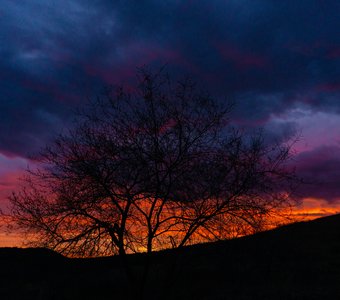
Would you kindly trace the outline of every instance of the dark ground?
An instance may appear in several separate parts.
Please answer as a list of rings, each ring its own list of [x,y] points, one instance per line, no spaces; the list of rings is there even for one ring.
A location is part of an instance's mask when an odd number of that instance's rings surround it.
[[[172,250],[154,253],[152,257],[152,265],[145,290],[144,299],[273,299],[277,300],[284,299],[340,299],[340,214],[308,222],[297,223],[255,235],[233,240],[187,247],[179,251]],[[88,259],[68,259],[47,249],[34,249],[0,248],[0,300],[19,299],[27,300],[36,299],[71,299],[142,299],[136,296],[137,284],[128,284],[119,257]],[[146,255],[130,255],[128,259],[136,277],[140,275],[146,259]]]

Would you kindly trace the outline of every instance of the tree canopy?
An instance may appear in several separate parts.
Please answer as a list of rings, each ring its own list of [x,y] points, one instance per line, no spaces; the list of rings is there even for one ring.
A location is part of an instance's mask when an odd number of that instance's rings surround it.
[[[138,86],[128,89],[122,87],[108,88],[104,93],[81,111],[74,126],[66,133],[60,135],[42,151],[37,160],[39,168],[28,171],[21,190],[11,196],[11,216],[18,226],[33,234],[35,242],[68,255],[81,256],[109,255],[158,250],[241,235],[262,229],[266,222],[289,207],[294,202],[291,193],[297,181],[294,170],[288,166],[291,154],[291,140],[278,143],[266,143],[262,131],[252,134],[231,126],[230,115],[234,105],[219,101],[202,91],[189,79],[173,82],[165,72],[152,72],[144,68],[138,71]]]

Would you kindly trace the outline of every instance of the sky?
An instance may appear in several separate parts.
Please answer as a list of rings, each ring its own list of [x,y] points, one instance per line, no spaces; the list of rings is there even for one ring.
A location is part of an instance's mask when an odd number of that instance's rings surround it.
[[[300,138],[295,147],[294,161],[298,175],[313,183],[300,188],[301,205],[295,214],[321,216],[340,211],[340,2],[333,0],[287,0],[283,1],[263,0],[193,0],[189,1],[169,0],[142,1],[80,0],[67,1],[33,0],[28,1],[2,0],[0,7],[0,208],[6,211],[8,195],[19,187],[19,178],[31,163],[30,157],[71,124],[74,110],[99,93],[109,84],[123,84],[132,80],[138,67],[143,65],[156,66],[167,64],[173,74],[191,76],[213,95],[221,99],[232,99],[236,104],[232,117],[237,124],[249,129],[261,127],[273,138],[287,137],[299,132]],[[17,245],[19,240],[15,234],[9,235],[0,228],[0,245]]]

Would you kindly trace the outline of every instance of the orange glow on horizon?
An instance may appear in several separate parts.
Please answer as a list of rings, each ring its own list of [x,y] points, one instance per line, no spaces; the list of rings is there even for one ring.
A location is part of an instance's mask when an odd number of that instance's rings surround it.
[[[311,198],[305,198],[299,206],[293,209],[291,217],[291,221],[305,221],[327,216],[330,215],[340,213],[340,199],[331,203],[323,199]],[[26,240],[23,234],[18,233],[14,232],[9,233],[4,230],[1,225],[3,225],[6,223],[4,219],[0,220],[0,247],[24,247]]]
[[[302,200],[302,204],[295,208],[292,213],[296,218],[297,219],[306,220],[310,220],[331,215],[340,213],[340,198],[335,201],[331,203],[323,199],[315,198],[306,198]]]

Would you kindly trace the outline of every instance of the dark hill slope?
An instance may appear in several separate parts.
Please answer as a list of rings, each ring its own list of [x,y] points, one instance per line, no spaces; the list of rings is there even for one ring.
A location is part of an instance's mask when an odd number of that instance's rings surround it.
[[[312,221],[293,224],[270,231],[234,240],[192,246],[177,250],[171,250],[154,253],[151,258],[152,264],[145,292],[145,299],[304,299],[340,299],[340,214]],[[0,299],[126,299],[129,294],[133,300],[133,291],[137,285],[128,285],[119,257],[91,259],[67,259],[46,249],[13,249],[5,248],[0,250]],[[146,255],[130,255],[128,259],[136,277],[140,276],[146,259]]]

